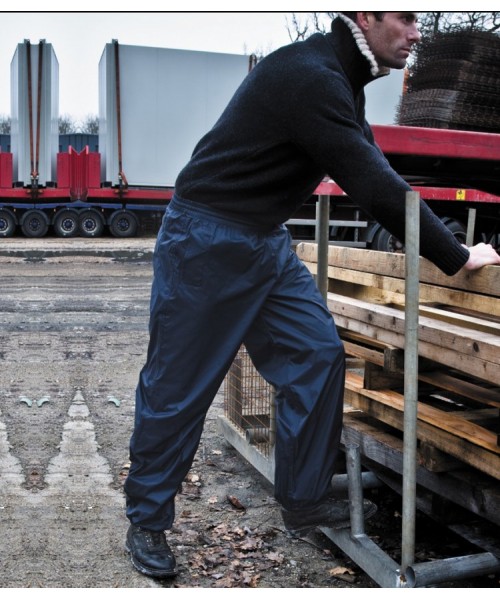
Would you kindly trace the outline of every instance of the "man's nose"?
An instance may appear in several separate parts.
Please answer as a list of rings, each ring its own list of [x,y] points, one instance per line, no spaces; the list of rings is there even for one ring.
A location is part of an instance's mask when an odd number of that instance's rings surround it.
[[[409,40],[410,40],[412,44],[419,42],[421,38],[421,34],[416,24],[414,24],[411,29],[409,33]]]

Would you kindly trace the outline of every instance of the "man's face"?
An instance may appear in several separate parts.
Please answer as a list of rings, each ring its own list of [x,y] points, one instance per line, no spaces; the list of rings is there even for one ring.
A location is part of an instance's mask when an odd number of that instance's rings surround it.
[[[417,25],[417,12],[386,12],[382,20],[378,21],[372,12],[358,13],[357,23],[362,30],[369,46],[379,66],[400,69],[404,68],[412,47],[421,38]]]

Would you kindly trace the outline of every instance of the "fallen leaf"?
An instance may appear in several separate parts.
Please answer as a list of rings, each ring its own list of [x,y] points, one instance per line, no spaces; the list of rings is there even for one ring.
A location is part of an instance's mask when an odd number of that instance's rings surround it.
[[[232,495],[228,495],[227,498],[231,505],[238,509],[239,510],[246,510],[246,509],[242,503],[240,502],[238,498]]]
[[[354,571],[344,567],[339,566],[334,568],[329,571],[330,575],[336,578],[348,583],[352,583],[356,580]]]

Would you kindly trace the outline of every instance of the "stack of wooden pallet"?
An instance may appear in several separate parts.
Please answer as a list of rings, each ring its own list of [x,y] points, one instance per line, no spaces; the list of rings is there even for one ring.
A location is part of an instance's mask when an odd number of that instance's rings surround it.
[[[500,267],[486,267],[477,272],[461,273],[453,277],[447,277],[427,260],[421,258],[419,296],[419,379],[418,427],[419,463],[429,471],[448,472],[465,464],[495,480],[500,478]],[[362,427],[360,419],[355,425],[357,411],[369,416],[373,421],[402,432],[404,407],[405,289],[405,255],[378,252],[362,249],[330,246],[328,260],[329,291],[328,305],[335,320],[353,368],[347,370],[345,403],[356,410],[345,416],[346,427]],[[296,253],[314,274],[317,268],[317,246],[311,242],[297,245]],[[497,485],[495,500],[497,512],[499,498]]]

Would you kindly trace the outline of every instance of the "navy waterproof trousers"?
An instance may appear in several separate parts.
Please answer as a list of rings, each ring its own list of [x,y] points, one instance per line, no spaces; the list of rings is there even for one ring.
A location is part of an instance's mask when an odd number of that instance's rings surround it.
[[[146,364],[141,371],[136,393],[135,425],[130,444],[131,467],[125,485],[128,518],[133,524],[153,530],[170,529],[174,519],[174,498],[191,465],[198,447],[206,414],[241,344],[245,344],[254,364],[261,374],[276,390],[275,496],[285,509],[299,509],[314,506],[328,496],[337,457],[341,431],[345,366],[344,350],[333,320],[311,275],[291,248],[289,231],[283,226],[257,228],[237,222],[199,204],[174,197],[166,211],[155,249],[150,321],[150,339]]]

